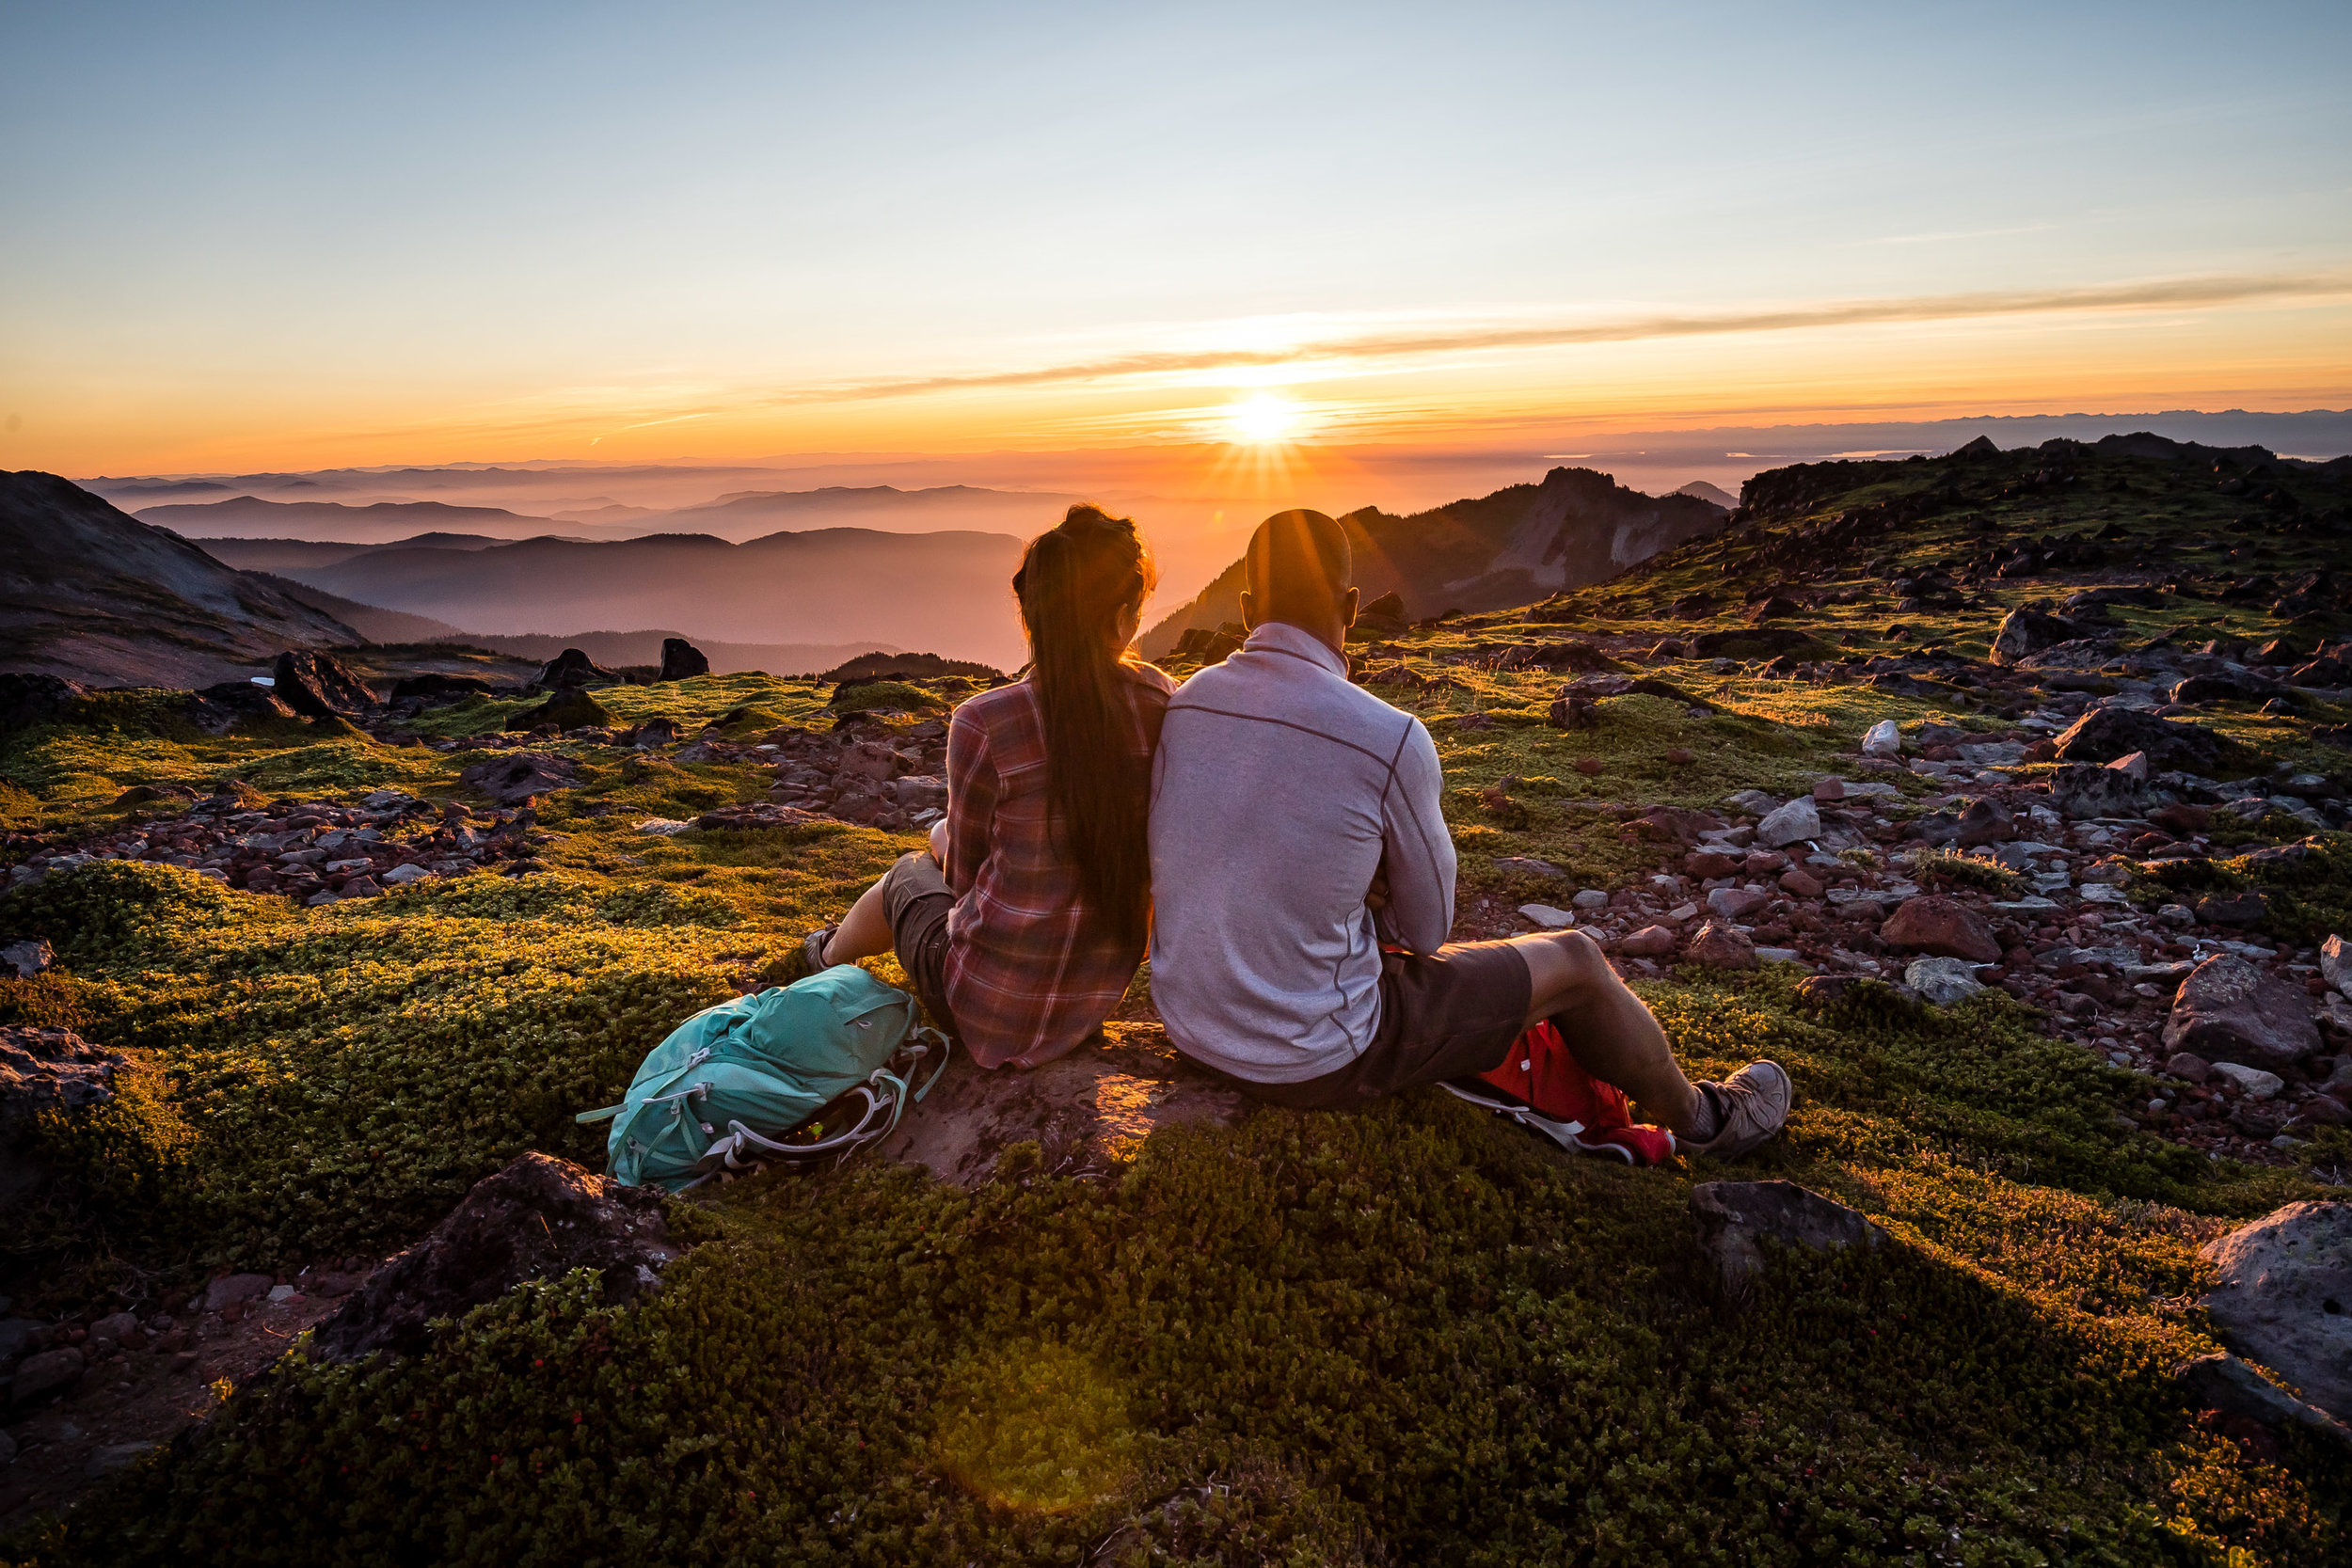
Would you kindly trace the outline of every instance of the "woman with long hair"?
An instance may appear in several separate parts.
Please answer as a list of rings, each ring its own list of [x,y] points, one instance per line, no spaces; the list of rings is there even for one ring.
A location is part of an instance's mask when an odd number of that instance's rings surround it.
[[[1033,659],[1025,678],[969,698],[956,710],[948,735],[948,813],[932,832],[932,849],[906,854],[833,927],[809,935],[806,955],[813,969],[895,951],[921,1001],[982,1066],[1034,1066],[1069,1052],[1093,1033],[1118,1004],[1144,954],[1151,911],[1147,823],[1152,760],[1172,681],[1130,652],[1156,571],[1133,522],[1083,503],[1028,545],[1012,583]]]

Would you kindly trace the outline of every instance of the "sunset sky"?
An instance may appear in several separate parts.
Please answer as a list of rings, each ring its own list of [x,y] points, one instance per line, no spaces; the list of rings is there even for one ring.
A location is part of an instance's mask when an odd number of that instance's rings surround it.
[[[0,465],[87,475],[449,461],[752,459],[782,454],[1370,445],[1548,447],[1599,431],[2107,408],[2345,408],[2352,386],[2352,5],[1617,6],[1456,4],[1441,6],[411,6],[11,4],[0,8]]]

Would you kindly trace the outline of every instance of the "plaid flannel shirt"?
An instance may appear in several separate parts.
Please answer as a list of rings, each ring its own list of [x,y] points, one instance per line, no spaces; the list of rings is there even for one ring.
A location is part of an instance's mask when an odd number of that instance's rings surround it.
[[[977,695],[957,708],[949,734],[946,880],[957,899],[949,918],[945,971],[946,996],[965,1047],[982,1066],[1032,1067],[1070,1052],[1094,1031],[1117,1006],[1141,960],[1143,947],[1110,935],[1085,900],[1077,869],[1050,831],[1044,720],[1034,689],[1026,679]],[[1152,665],[1126,665],[1131,746],[1146,778],[1173,682]]]

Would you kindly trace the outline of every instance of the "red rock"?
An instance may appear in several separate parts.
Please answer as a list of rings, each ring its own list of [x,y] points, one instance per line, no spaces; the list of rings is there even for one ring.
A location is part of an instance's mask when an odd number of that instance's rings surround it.
[[[1820,781],[1813,786],[1812,795],[1817,801],[1840,801],[1846,798],[1845,784],[1842,780],[1833,778]]]
[[[1671,765],[1678,767],[1688,765],[1695,761],[1695,753],[1685,748],[1676,747],[1668,750],[1664,754],[1664,759]]]
[[[1618,943],[1616,951],[1628,957],[1647,958],[1663,957],[1673,952],[1678,941],[1676,933],[1666,926],[1653,925],[1633,932]]]
[[[1577,759],[1573,766],[1578,772],[1589,776],[1598,775],[1603,769],[1603,766],[1599,759],[1588,756]]]
[[[1743,863],[1743,868],[1748,874],[1758,876],[1780,871],[1788,865],[1788,855],[1772,850],[1750,851]]]
[[[1748,936],[1728,926],[1710,921],[1702,927],[1691,939],[1683,956],[1690,961],[1725,969],[1751,969],[1757,966],[1755,944]]]
[[[1729,854],[1713,850],[1698,850],[1685,856],[1682,864],[1685,874],[1703,879],[1709,879],[1730,876],[1741,868],[1742,862]]]
[[[2164,807],[2151,814],[2150,820],[2175,835],[2185,837],[2204,832],[2210,826],[2210,813],[2206,808],[2178,801]]]
[[[1819,879],[1804,871],[1791,868],[1778,879],[1778,886],[1793,896],[1808,899],[1820,898],[1823,892],[1823,885]]]
[[[2002,948],[1979,915],[1949,897],[1925,894],[1906,900],[1882,927],[1879,935],[1891,945],[1933,955],[1990,963],[2001,959]]]
[[[2053,760],[2057,754],[2057,747],[2054,739],[2045,738],[2033,741],[2026,746],[2023,753],[2023,760],[2029,762],[2042,762]]]
[[[2182,983],[2165,1027],[2163,1041],[2171,1051],[2193,1051],[2209,1061],[2234,1063],[2265,1070],[2274,1070],[2316,1053],[2321,1042],[2301,988],[2259,969],[2245,959],[2226,954],[2204,960]]]

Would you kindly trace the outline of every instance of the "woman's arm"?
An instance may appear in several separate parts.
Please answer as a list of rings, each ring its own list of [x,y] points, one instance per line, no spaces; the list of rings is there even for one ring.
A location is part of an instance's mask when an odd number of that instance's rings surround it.
[[[998,785],[985,728],[960,709],[950,726],[947,755],[948,803],[944,824],[946,834],[942,865],[949,890],[960,896],[974,885],[990,850],[992,824]]]

